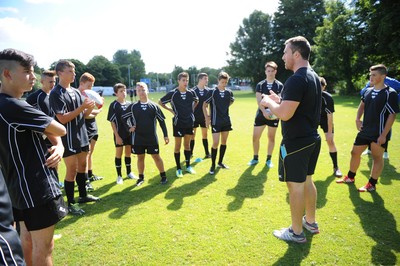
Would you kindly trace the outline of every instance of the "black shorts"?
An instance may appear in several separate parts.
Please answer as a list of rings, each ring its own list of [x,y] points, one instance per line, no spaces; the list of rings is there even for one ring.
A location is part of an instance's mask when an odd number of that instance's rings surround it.
[[[159,145],[133,145],[132,148],[132,153],[137,154],[145,154],[147,150],[147,154],[159,154]]]
[[[179,128],[175,126],[173,126],[173,136],[176,137],[184,137],[186,135],[193,135],[193,127],[187,128]]]
[[[196,128],[200,126],[202,128],[206,128],[206,125],[205,120],[196,120],[195,119],[193,128]]]
[[[41,206],[36,207],[22,210],[14,209],[13,207],[14,220],[17,222],[24,221],[28,231],[33,231],[43,229],[54,225],[62,219],[68,214],[68,209],[63,199],[62,195],[59,196],[47,202],[47,203]]]
[[[278,127],[279,121],[279,119],[273,120],[269,120],[265,118],[262,114],[257,113],[254,123],[254,126],[262,126],[266,125],[270,127]]]
[[[218,133],[226,131],[230,131],[233,130],[231,125],[220,126],[216,125],[212,125],[211,128],[211,132],[214,133]]]
[[[99,135],[97,134],[93,135],[89,135],[88,138],[89,136],[89,141],[93,140],[92,139],[96,141],[98,140]]]
[[[80,147],[74,151],[71,151],[67,149],[64,150],[63,158],[65,158],[71,156],[76,155],[82,152],[88,152],[90,151],[90,147],[88,144],[87,146],[81,147]]]
[[[377,143],[376,142],[376,139],[375,141],[364,137],[365,136],[359,136],[359,134],[358,133],[354,142],[354,146],[358,146],[369,145],[373,142]],[[388,139],[385,143],[380,145],[382,148],[386,149],[388,145],[388,141],[389,141]]]
[[[117,144],[116,141],[115,134],[114,136],[114,141],[115,147],[121,147],[129,145],[131,145],[131,136],[127,137],[123,139],[121,140],[123,140],[123,144],[121,145]]]
[[[328,124],[327,120],[321,120],[320,122],[320,126],[321,128],[324,132],[325,133],[329,132],[328,131]],[[332,133],[334,133],[334,128],[332,128]]]
[[[321,138],[319,137],[315,137],[303,139],[298,139],[286,141],[281,143],[280,149],[279,164],[279,180],[283,182],[294,182],[301,183],[306,181],[306,176],[314,174],[321,146]]]

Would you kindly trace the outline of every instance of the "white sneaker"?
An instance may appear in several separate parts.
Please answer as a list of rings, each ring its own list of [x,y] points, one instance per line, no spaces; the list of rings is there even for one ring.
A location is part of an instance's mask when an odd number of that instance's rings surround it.
[[[136,177],[132,172],[128,174],[128,178],[133,179],[138,179],[137,175]]]
[[[384,160],[385,159],[389,159],[389,155],[388,152],[384,152],[383,155]]]
[[[118,176],[117,179],[116,183],[119,184],[123,184],[123,180],[121,176]]]
[[[371,154],[371,151],[368,149],[367,149],[361,154],[363,155],[367,155]]]

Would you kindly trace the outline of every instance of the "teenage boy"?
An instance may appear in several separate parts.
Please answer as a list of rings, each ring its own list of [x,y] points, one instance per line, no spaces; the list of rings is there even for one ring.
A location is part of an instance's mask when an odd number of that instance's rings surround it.
[[[65,150],[63,155],[66,171],[64,186],[70,213],[74,215],[81,215],[85,213],[79,206],[80,203],[99,201],[100,198],[87,194],[86,187],[86,182],[88,178],[87,169],[87,155],[89,151],[89,141],[84,119],[92,112],[95,102],[87,98],[84,100],[79,90],[70,86],[75,78],[75,67],[73,63],[67,60],[60,60],[56,65],[55,69],[60,82],[54,87],[49,96],[51,108],[55,114],[57,120],[66,127],[67,133],[62,139]],[[79,193],[78,203],[75,202],[74,196],[75,180],[77,184]]]
[[[194,115],[195,119],[193,129],[193,134],[190,143],[191,154],[193,155],[193,152],[195,144],[195,139],[197,128],[200,127],[202,136],[202,143],[204,148],[205,154],[205,158],[211,158],[209,150],[207,134],[207,127],[206,127],[204,115],[202,107],[205,99],[209,90],[208,86],[208,75],[205,73],[199,73],[197,77],[199,83],[192,89],[195,93],[199,100],[194,110]],[[195,162],[200,162],[202,158],[197,158]]]
[[[125,155],[124,161],[126,168],[126,172],[129,179],[138,179],[131,171],[131,134],[127,125],[123,121],[122,116],[123,114],[131,103],[126,100],[127,93],[125,84],[119,83],[114,85],[113,89],[117,99],[112,102],[109,107],[107,120],[110,122],[113,132],[115,148],[116,148],[115,157],[115,165],[117,173],[117,177],[116,184],[123,184],[122,171],[121,172],[122,162],[122,155],[124,151]]]
[[[16,49],[6,49],[0,52],[0,78],[2,85],[0,92],[0,131],[3,135],[0,139],[0,162],[14,211],[14,220],[20,224],[20,234],[23,252],[27,265],[52,265],[52,253],[54,246],[53,236],[56,223],[67,215],[67,209],[63,199],[55,168],[61,160],[64,150],[60,137],[66,134],[65,127],[50,117],[20,99],[23,93],[31,90],[36,79],[34,72],[34,57]],[[43,137],[48,138],[53,145],[49,149]]]
[[[256,165],[259,161],[259,157],[260,139],[263,132],[266,126],[268,126],[268,145],[266,162],[266,166],[270,168],[274,166],[271,160],[273,151],[275,144],[275,139],[277,128],[279,123],[279,119],[275,118],[270,118],[270,114],[268,113],[266,108],[260,105],[262,98],[262,94],[270,95],[270,91],[272,91],[279,96],[283,88],[283,84],[275,78],[277,71],[278,66],[274,61],[270,61],[265,64],[265,69],[266,79],[262,80],[256,86],[256,98],[258,107],[254,123],[253,136],[253,149],[254,153],[253,158],[247,165]]]
[[[90,191],[94,189],[89,181],[94,181],[103,179],[103,177],[95,175],[93,172],[92,156],[99,136],[98,133],[98,129],[96,121],[96,116],[102,111],[102,107],[98,108],[94,108],[89,116],[85,117],[85,123],[87,130],[89,140],[90,144],[90,148],[88,154],[87,165],[88,177],[89,179],[86,186],[87,190]],[[95,77],[91,74],[87,72],[81,75],[79,82],[79,86],[78,88],[81,94],[85,96],[85,90],[91,90],[93,86],[95,81]]]
[[[49,95],[51,90],[52,90],[56,83],[56,72],[52,70],[45,70],[41,75],[41,80],[42,88],[32,93],[27,96],[26,101],[27,102],[37,109],[40,110],[46,114],[51,117],[54,117],[54,113],[51,109],[49,99]]]
[[[371,149],[371,153],[373,160],[369,181],[366,185],[358,189],[361,192],[371,192],[376,190],[376,184],[384,166],[383,154],[389,140],[391,128],[399,111],[399,108],[396,91],[383,83],[387,74],[387,68],[381,64],[370,66],[370,84],[372,87],[365,90],[358,108],[356,118],[356,126],[359,131],[354,142],[351,153],[350,168],[347,175],[343,179],[335,181],[338,183],[354,183],[357,170],[360,164],[362,152],[370,145]]]
[[[123,120],[126,121],[130,128],[129,130],[132,134],[132,152],[137,155],[137,163],[139,178],[137,181],[137,186],[140,186],[144,181],[145,157],[146,152],[151,155],[160,173],[161,179],[161,184],[167,184],[167,179],[163,162],[159,154],[159,145],[156,126],[158,120],[163,133],[165,145],[169,143],[169,139],[165,122],[165,117],[159,106],[148,98],[148,88],[145,82],[138,82],[136,85],[136,90],[139,101],[133,104],[131,104],[123,115]]]
[[[206,124],[207,128],[211,127],[213,142],[211,152],[211,156],[212,164],[209,172],[212,176],[215,173],[216,159],[219,143],[221,139],[218,167],[223,169],[227,169],[229,168],[223,161],[227,146],[227,141],[229,133],[232,129],[232,126],[229,114],[229,107],[234,101],[234,97],[232,91],[226,88],[230,77],[226,72],[220,72],[218,76],[218,84],[216,88],[210,90],[203,104],[203,112],[206,119]],[[210,113],[208,110],[208,105],[210,105]]]
[[[187,88],[189,81],[189,74],[185,72],[178,73],[178,87],[168,93],[159,100],[159,104],[164,108],[173,114],[173,133],[175,141],[174,152],[174,156],[177,168],[176,175],[178,178],[183,177],[183,174],[180,162],[180,151],[183,137],[184,153],[186,165],[186,172],[193,174],[197,173],[190,164],[191,153],[190,144],[193,133],[193,128],[194,116],[193,111],[199,101],[196,95],[192,90],[188,90]],[[171,107],[167,107],[166,103],[170,103]]]

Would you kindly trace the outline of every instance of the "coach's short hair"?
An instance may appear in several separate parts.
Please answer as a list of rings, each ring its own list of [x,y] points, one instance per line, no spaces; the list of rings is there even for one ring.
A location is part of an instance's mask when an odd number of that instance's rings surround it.
[[[293,37],[285,41],[285,45],[290,44],[290,47],[293,53],[297,51],[298,51],[304,60],[309,60],[311,51],[311,46],[307,39],[305,37],[301,36],[295,36],[297,37]]]

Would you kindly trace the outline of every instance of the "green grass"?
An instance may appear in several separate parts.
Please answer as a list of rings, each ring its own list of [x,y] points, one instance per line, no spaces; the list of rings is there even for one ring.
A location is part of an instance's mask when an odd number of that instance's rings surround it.
[[[306,234],[308,239],[306,244],[288,244],[275,238],[271,231],[290,225],[290,214],[286,184],[277,181],[278,146],[281,139],[279,127],[273,159],[274,168],[268,170],[263,163],[250,167],[246,165],[252,157],[252,134],[256,103],[254,94],[247,92],[235,92],[236,102],[229,108],[234,130],[230,133],[224,162],[230,166],[230,170],[220,170],[213,176],[208,175],[210,161],[206,160],[195,165],[196,175],[185,174],[181,179],[176,179],[170,113],[164,111],[171,139],[170,145],[159,145],[169,181],[165,186],[159,184],[160,176],[150,156],[146,158],[145,183],[140,187],[135,187],[135,181],[125,179],[124,185],[116,185],[116,172],[114,166],[114,149],[111,127],[106,119],[108,104],[115,98],[107,97],[105,109],[97,118],[100,134],[94,155],[94,169],[96,174],[104,176],[104,180],[93,182],[96,189],[92,194],[102,197],[102,202],[83,205],[86,214],[82,217],[68,216],[56,226],[56,234],[62,234],[62,238],[55,242],[54,259],[55,265],[301,265],[391,265],[400,264],[399,204],[400,200],[400,132],[399,117],[395,123],[393,136],[389,146],[390,160],[385,161],[385,167],[378,184],[376,193],[359,193],[356,188],[367,183],[371,161],[368,156],[363,157],[355,185],[337,185],[332,174],[332,166],[327,147],[324,141],[314,179],[318,190],[317,217],[321,230],[319,235]],[[335,97],[335,140],[338,150],[339,165],[345,174],[348,170],[351,147],[356,134],[355,115],[359,100],[355,98]],[[194,158],[204,156],[200,134],[197,134]],[[267,138],[265,131],[261,143],[260,161],[265,161]],[[156,102],[162,94],[152,93],[150,98]],[[63,166],[59,169],[61,180],[66,172]],[[137,160],[132,156],[134,166]]]

